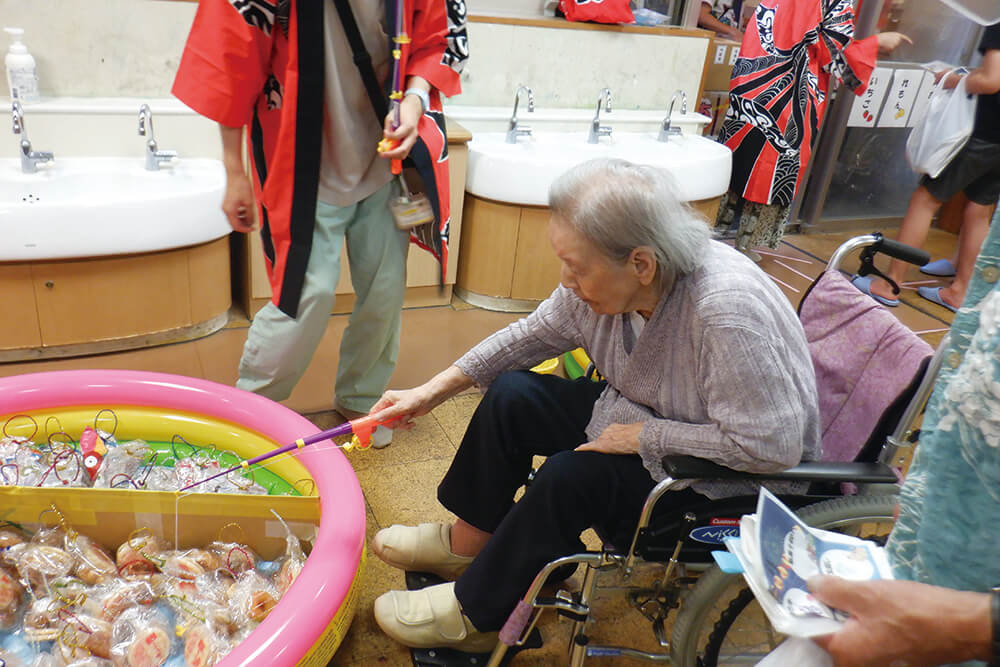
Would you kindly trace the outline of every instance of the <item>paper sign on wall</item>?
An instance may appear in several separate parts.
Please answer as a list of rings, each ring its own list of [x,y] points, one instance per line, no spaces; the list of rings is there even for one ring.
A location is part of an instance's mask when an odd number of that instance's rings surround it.
[[[911,112],[907,121],[907,127],[912,127],[921,120],[926,110],[935,85],[934,76],[933,72],[924,72],[923,79]]]
[[[877,119],[878,113],[890,83],[892,75],[892,70],[888,68],[874,68],[867,88],[862,95],[855,97],[847,125],[851,127],[874,127]]]
[[[886,100],[877,123],[877,127],[905,127],[909,116],[911,113],[924,77],[925,71],[921,70],[895,69],[886,96]]]

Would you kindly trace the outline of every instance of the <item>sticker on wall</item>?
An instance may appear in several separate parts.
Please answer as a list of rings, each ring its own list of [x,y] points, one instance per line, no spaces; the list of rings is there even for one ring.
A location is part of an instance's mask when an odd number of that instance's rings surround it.
[[[895,69],[886,96],[886,100],[877,123],[877,127],[905,127],[914,105],[926,71],[919,69]]]
[[[862,95],[855,97],[847,125],[851,127],[874,127],[879,111],[888,88],[892,75],[892,70],[887,68],[874,68],[867,88]]]
[[[907,120],[907,127],[912,127],[922,119],[927,107],[935,85],[934,76],[934,72],[925,71],[922,80],[922,82],[914,102],[913,108]]]

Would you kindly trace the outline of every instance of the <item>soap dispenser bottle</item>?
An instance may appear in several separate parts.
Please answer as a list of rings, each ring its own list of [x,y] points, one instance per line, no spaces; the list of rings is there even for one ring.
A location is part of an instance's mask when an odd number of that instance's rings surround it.
[[[24,31],[20,28],[6,27],[4,29],[11,37],[11,43],[5,58],[5,63],[9,89],[11,97],[19,99],[23,103],[30,103],[39,101],[39,88],[35,60],[21,40]]]

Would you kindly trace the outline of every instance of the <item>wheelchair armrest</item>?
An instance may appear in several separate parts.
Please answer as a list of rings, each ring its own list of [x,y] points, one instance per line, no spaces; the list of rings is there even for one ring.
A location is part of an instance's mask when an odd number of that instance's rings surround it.
[[[812,482],[897,483],[898,479],[892,467],[886,464],[849,462],[806,462],[785,470],[769,473],[752,473],[736,470],[719,465],[705,459],[689,456],[665,456],[662,460],[663,469],[672,479],[735,479],[753,481],[762,481],[775,480]]]

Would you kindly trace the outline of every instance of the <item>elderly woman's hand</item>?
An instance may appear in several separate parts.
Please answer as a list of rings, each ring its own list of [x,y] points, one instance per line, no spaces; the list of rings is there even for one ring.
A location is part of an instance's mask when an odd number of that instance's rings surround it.
[[[379,414],[380,418],[390,423],[390,428],[408,430],[413,427],[415,418],[427,414],[436,405],[424,385],[413,389],[396,391],[397,390],[387,390],[371,410],[369,414]]]
[[[613,454],[637,454],[639,449],[639,435],[643,426],[643,422],[631,424],[611,424],[603,431],[597,439],[577,447],[575,451],[592,451]]]
[[[405,430],[413,427],[415,418],[426,414],[445,400],[473,384],[473,380],[467,376],[456,366],[451,366],[424,384],[410,390],[387,390],[368,414],[377,414],[385,421],[392,421],[391,428],[401,428]]]

